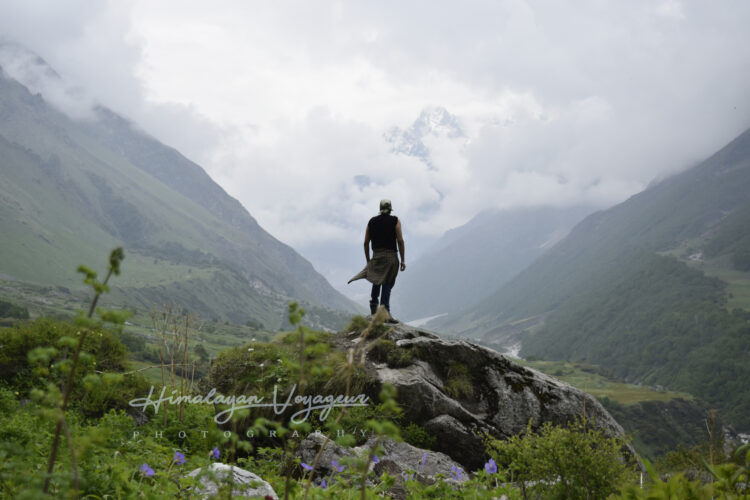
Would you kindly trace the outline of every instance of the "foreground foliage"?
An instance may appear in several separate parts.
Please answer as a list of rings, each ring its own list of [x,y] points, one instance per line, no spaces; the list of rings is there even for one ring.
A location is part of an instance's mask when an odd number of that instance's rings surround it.
[[[213,417],[221,406],[193,404],[161,407],[158,416],[152,406],[143,414],[129,406],[128,401],[146,395],[149,384],[128,366],[128,353],[119,330],[104,328],[103,321],[119,323],[123,315],[94,309],[98,298],[108,287],[89,269],[81,268],[95,293],[88,315],[82,313],[73,325],[44,318],[0,330],[0,497],[18,499],[57,498],[195,498],[199,479],[186,473],[218,461],[243,467],[263,477],[283,498],[380,498],[384,497],[477,499],[582,498],[746,498],[750,452],[746,445],[737,452],[730,463],[705,466],[715,479],[711,485],[688,481],[680,472],[663,481],[648,462],[646,466],[652,482],[636,487],[635,464],[623,462],[623,441],[587,427],[585,419],[560,427],[547,423],[535,433],[530,429],[505,441],[487,438],[488,459],[483,470],[471,472],[454,467],[451,476],[422,477],[420,464],[398,477],[373,472],[384,439],[406,440],[419,447],[430,448],[435,440],[420,427],[402,420],[394,389],[386,384],[380,394],[380,403],[358,408],[337,408],[327,419],[317,416],[295,425],[265,409],[239,410],[227,424],[219,427]],[[268,398],[276,384],[293,383],[300,393],[342,393],[350,396],[366,388],[364,341],[345,353],[336,349],[334,336],[300,326],[305,311],[293,302],[289,307],[289,322],[296,330],[278,335],[272,342],[256,342],[221,352],[210,371],[210,382],[226,394],[245,394],[248,387]],[[295,452],[306,433],[316,430],[343,447],[363,443],[359,437],[340,431],[357,425],[376,438],[374,445],[361,456],[336,463],[335,472],[324,477],[313,476],[323,448],[311,464],[301,463]],[[394,355],[394,345],[381,339],[373,344],[371,355],[397,367],[407,361]],[[376,319],[355,318],[349,326],[363,337],[382,335],[385,326]],[[454,381],[453,389],[460,393],[473,390],[461,365],[447,363],[445,376]],[[192,388],[171,375],[167,391],[190,392]],[[110,273],[123,257],[113,252]],[[188,357],[187,331],[181,360]],[[221,496],[230,497],[230,485],[224,484]],[[175,374],[174,357],[170,366],[161,365]],[[95,310],[102,321],[92,319]]]
[[[663,481],[649,464],[651,481],[639,487],[633,465],[625,465],[619,460],[622,442],[585,427],[582,421],[561,428],[546,424],[536,434],[530,431],[505,441],[489,440],[487,468],[469,475],[470,480],[458,485],[459,470],[454,477],[438,477],[434,485],[418,482],[419,464],[406,477],[376,476],[365,467],[377,453],[347,465],[344,473],[313,482],[293,453],[296,441],[289,437],[273,446],[262,446],[260,441],[241,441],[234,432],[228,436],[213,421],[214,409],[200,405],[185,405],[181,422],[177,408],[167,407],[167,425],[158,417],[139,425],[123,411],[132,395],[143,394],[138,374],[124,375],[112,393],[103,385],[87,389],[85,378],[98,366],[106,365],[114,372],[127,368],[126,353],[115,332],[97,329],[86,341],[84,351],[99,354],[76,378],[74,397],[65,415],[72,440],[63,440],[51,483],[50,495],[60,498],[88,497],[93,498],[189,498],[197,480],[185,476],[187,472],[219,460],[246,468],[266,479],[281,496],[288,491],[290,498],[362,498],[376,498],[401,487],[407,498],[510,498],[640,498],[742,498],[741,484],[747,481],[748,457],[722,465],[710,467],[716,478],[712,484],[701,484],[678,473]],[[3,498],[39,498],[44,484],[44,472],[57,419],[46,402],[30,396],[36,388],[60,381],[55,370],[36,371],[25,357],[42,343],[54,344],[76,327],[51,320],[39,320],[0,330],[0,342],[9,349],[2,349],[2,386],[0,393],[0,493]],[[408,427],[390,427],[383,407],[343,416],[338,422],[366,421],[376,434],[400,436]],[[249,354],[271,349],[266,354],[282,355],[280,366],[292,363],[297,350],[257,344]],[[72,449],[75,453],[80,478],[77,492],[73,490]],[[306,362],[309,369],[324,361],[312,355]],[[429,436],[411,426],[408,431],[429,442]],[[256,428],[280,426],[271,422],[255,420]],[[110,394],[110,400],[96,395],[100,393]],[[264,362],[265,358],[255,360],[256,366]],[[290,335],[279,337],[282,344]],[[313,333],[323,340],[326,334]]]
[[[635,464],[623,464],[623,454],[626,443],[622,439],[607,437],[603,431],[587,427],[585,419],[581,419],[565,427],[555,426],[548,422],[535,433],[529,424],[525,435],[516,435],[505,441],[488,438],[488,449],[498,465],[509,476],[510,480],[519,483],[525,496],[545,498],[605,498],[610,494],[617,492],[622,485],[634,479]]]

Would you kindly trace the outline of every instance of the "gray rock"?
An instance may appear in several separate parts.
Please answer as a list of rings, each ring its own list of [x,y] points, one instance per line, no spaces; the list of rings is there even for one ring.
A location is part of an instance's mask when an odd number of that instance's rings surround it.
[[[379,457],[379,462],[372,467],[377,476],[386,471],[390,474],[400,478],[405,474],[413,474],[412,479],[428,484],[435,483],[437,474],[442,474],[450,481],[462,483],[468,479],[468,475],[461,465],[444,453],[420,449],[404,442],[397,442],[391,439],[382,439],[379,443],[385,450]],[[372,437],[362,448],[368,452],[378,443],[378,437]]]
[[[446,341],[428,332],[403,324],[398,324],[380,338],[393,341],[397,349],[408,350],[406,359],[412,359],[407,365],[390,367],[368,355],[368,372],[373,373],[379,384],[374,384],[372,397],[379,393],[379,385],[388,382],[397,388],[399,402],[407,421],[420,425],[437,438],[436,448],[471,471],[482,468],[487,458],[482,437],[483,432],[502,439],[524,432],[530,421],[533,429],[537,429],[547,422],[564,425],[585,414],[588,423],[612,436],[624,436],[624,430],[595,398],[563,382],[531,369],[519,365],[493,350],[464,341]],[[634,449],[628,445],[628,452],[636,457]]]
[[[354,448],[346,448],[339,445],[334,440],[329,440],[326,445],[317,464],[315,464],[314,477],[322,477],[331,476],[338,472],[332,464],[333,459],[340,463],[343,459],[350,458],[355,458],[359,456]],[[325,440],[325,436],[320,433],[312,433],[302,440],[296,453],[303,463],[313,466],[318,453]]]
[[[232,495],[253,498],[262,498],[269,497],[278,500],[278,497],[270,484],[255,474],[246,470],[223,463],[213,463],[209,467],[196,469],[189,473],[188,477],[199,477],[201,486],[196,488],[195,493],[203,499],[212,498],[219,493],[220,485],[227,484],[230,480],[233,484]]]
[[[379,444],[384,450],[377,455],[379,460],[370,462],[369,468],[379,477],[384,471],[397,478],[417,480],[427,484],[434,484],[436,474],[444,474],[449,481],[462,482],[469,479],[462,465],[443,453],[421,449],[404,442],[397,442],[391,439],[373,436],[362,446],[351,448],[342,447],[331,440],[327,443],[315,468],[315,476],[319,480],[323,477],[333,477],[337,474],[346,472],[336,470],[332,462],[335,461],[343,466],[352,459],[368,459],[372,449]],[[313,433],[306,437],[300,444],[297,454],[304,463],[312,466],[325,439],[322,434]]]

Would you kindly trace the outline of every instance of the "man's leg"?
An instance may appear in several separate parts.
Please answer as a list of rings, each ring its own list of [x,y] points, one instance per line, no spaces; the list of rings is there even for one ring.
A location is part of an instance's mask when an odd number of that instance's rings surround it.
[[[378,305],[378,298],[381,292],[381,286],[379,285],[373,284],[372,287],[370,305],[370,309],[372,316],[376,313]]]
[[[390,285],[385,283],[382,286],[382,291],[380,299],[380,303],[390,312],[390,298],[392,287],[394,285]]]

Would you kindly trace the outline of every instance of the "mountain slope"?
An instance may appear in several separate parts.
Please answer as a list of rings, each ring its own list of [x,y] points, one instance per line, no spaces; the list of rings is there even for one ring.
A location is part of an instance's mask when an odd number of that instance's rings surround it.
[[[742,296],[735,296],[750,280],[745,261],[750,243],[750,131],[746,132],[700,165],[660,183],[609,210],[599,212],[585,219],[561,242],[485,300],[465,312],[442,321],[442,328],[499,342],[505,326],[519,323],[534,327],[523,338],[523,355],[596,363],[610,368],[614,374],[631,380],[662,384],[691,392],[723,408],[734,422],[750,428],[750,393],[737,381],[746,380],[750,373],[747,354],[750,350],[750,314],[739,309],[730,313],[728,309],[747,305]],[[728,283],[716,277],[732,280]]]
[[[122,277],[114,284],[112,299],[124,304],[146,308],[173,301],[201,314],[241,322],[255,320],[276,329],[283,321],[286,303],[293,299],[304,302],[312,315],[329,316],[330,310],[355,311],[351,302],[333,289],[302,256],[264,231],[239,203],[224,192],[197,164],[135,129],[130,124],[107,109],[96,109],[94,119],[73,121],[47,104],[44,99],[3,74],[0,79],[0,226],[4,240],[0,250],[0,273],[21,281],[77,287],[76,267],[83,262],[102,269],[109,248],[123,244],[126,254]]]
[[[497,212],[483,212],[464,225],[449,231],[433,245],[432,250],[409,266],[409,280],[404,280],[398,293],[399,301],[407,318],[419,318],[448,313],[454,313],[469,306],[483,298],[519,272],[568,233],[573,226],[593,210],[581,207],[558,209],[550,207],[537,207]]]

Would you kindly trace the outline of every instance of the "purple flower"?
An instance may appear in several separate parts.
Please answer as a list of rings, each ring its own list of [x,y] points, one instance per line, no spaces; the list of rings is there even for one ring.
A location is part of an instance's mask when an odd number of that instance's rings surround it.
[[[326,478],[324,478],[321,483],[321,487],[322,489],[326,489],[327,487],[327,483],[325,479]]]
[[[493,474],[497,473],[497,466],[493,458],[490,458],[488,462],[485,465],[485,469],[488,474]]]
[[[153,469],[148,466],[149,465],[145,463],[144,462],[140,468],[140,470],[141,474],[146,476],[148,477],[152,477],[155,473]]]
[[[379,457],[375,454],[373,454],[373,462],[377,464],[378,463],[380,462]]]
[[[174,453],[173,461],[178,465],[183,465],[185,462],[185,455],[178,451]]]
[[[421,463],[419,469],[422,470],[426,462],[427,458],[427,453],[425,452],[424,451]]]
[[[310,471],[314,468],[306,463],[302,462],[301,465],[303,469],[307,471]]]
[[[212,451],[212,455],[214,459],[218,460],[220,457],[220,451],[217,446]]]
[[[406,482],[412,479],[413,479],[414,474],[408,474],[405,472],[403,472],[401,473],[403,481]]]
[[[454,466],[452,470],[455,472],[455,480],[460,481],[462,480],[462,470],[460,467],[456,467]]]
[[[337,460],[332,460],[331,463],[338,472],[342,472],[345,468],[344,466],[340,466]]]

